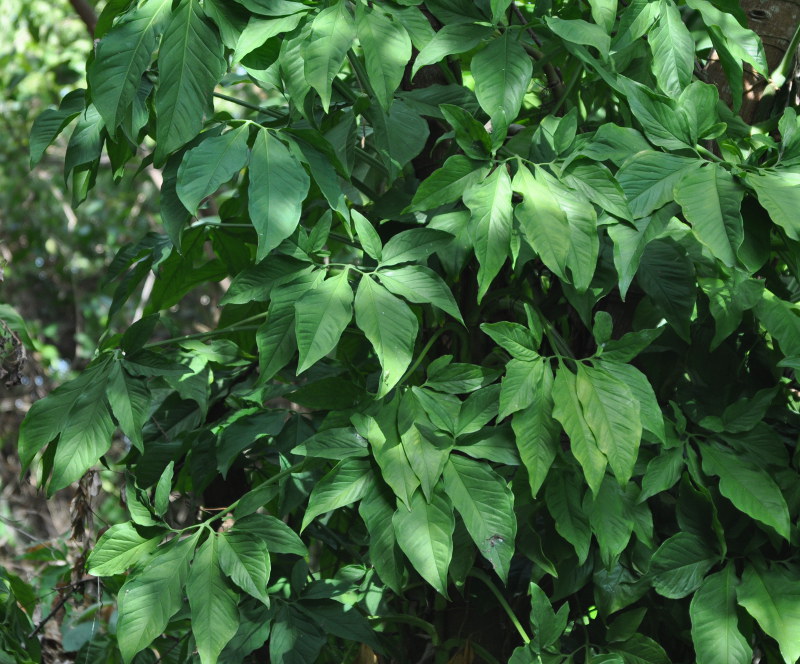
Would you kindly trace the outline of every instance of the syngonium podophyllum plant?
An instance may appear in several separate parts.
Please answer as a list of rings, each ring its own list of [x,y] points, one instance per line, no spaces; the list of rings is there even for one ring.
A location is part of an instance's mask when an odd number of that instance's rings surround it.
[[[99,461],[125,470],[129,521],[110,526],[90,553],[88,568],[119,601],[115,627],[83,645],[99,661],[248,662],[375,662],[716,663],[795,662],[800,656],[798,417],[793,371],[800,367],[800,125],[792,108],[781,110],[780,76],[772,77],[772,116],[755,128],[738,118],[744,67],[769,75],[762,47],[736,3],[717,1],[465,1],[115,0],[100,17],[85,90],[74,90],[35,123],[31,140],[33,161],[74,120],[64,165],[77,203],[89,195],[99,168],[160,172],[162,228],[120,251],[107,276],[116,282],[107,330],[88,369],[32,407],[20,433],[19,453],[26,468],[34,461],[50,493],[68,486]],[[215,329],[182,335],[170,310],[193,290],[211,282],[227,284]],[[730,100],[700,78],[712,48],[729,82]],[[140,298],[144,316],[129,325],[121,318],[129,298]],[[107,456],[116,430],[130,443],[122,459]],[[175,509],[177,494],[192,498],[197,509]],[[139,286],[153,272],[153,289]]]

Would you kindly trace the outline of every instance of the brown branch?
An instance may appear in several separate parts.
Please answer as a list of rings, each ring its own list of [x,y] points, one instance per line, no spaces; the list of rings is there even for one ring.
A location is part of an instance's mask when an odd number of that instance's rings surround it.
[[[97,22],[97,16],[93,7],[87,0],[68,0],[76,12],[85,25],[89,33],[90,38],[94,38],[94,35]]]

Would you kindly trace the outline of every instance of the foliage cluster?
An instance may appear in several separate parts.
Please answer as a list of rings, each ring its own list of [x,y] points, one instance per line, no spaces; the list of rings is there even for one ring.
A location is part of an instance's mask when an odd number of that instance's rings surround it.
[[[91,661],[180,662],[300,662],[435,661],[746,664],[800,659],[798,423],[795,371],[799,366],[800,125],[792,108],[754,128],[737,117],[744,65],[768,76],[763,48],[735,2],[617,0],[486,1],[113,0],[99,17],[86,90],[73,90],[36,121],[30,140],[33,162],[74,121],[64,162],[76,202],[87,198],[105,158],[118,175],[128,166],[161,169],[161,232],[151,232],[119,251],[106,276],[117,284],[106,332],[88,369],[33,406],[20,431],[19,454],[25,467],[35,464],[49,493],[67,487],[98,462],[124,468],[129,519],[106,530],[87,562],[118,604],[112,620],[76,646]],[[169,309],[198,288],[216,282],[228,284],[214,329],[179,335]],[[697,74],[713,49],[729,81],[734,111]],[[127,328],[117,323],[124,303],[139,296],[142,317]],[[130,445],[123,459],[108,454],[116,429]],[[769,100],[780,99],[779,76],[773,76]],[[158,276],[144,295],[140,286],[150,272]]]

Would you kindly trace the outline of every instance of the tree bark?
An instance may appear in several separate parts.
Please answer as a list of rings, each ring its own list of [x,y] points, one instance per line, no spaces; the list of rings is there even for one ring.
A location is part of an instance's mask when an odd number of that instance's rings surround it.
[[[95,30],[97,22],[97,15],[92,5],[86,0],[70,0],[70,3],[85,25],[91,38],[94,38]]]

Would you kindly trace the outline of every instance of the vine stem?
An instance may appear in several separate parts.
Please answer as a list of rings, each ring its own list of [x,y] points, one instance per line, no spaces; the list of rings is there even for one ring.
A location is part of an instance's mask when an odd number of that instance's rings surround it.
[[[182,342],[197,339],[201,339],[228,333],[252,329],[257,329],[258,326],[246,325],[248,323],[266,317],[269,312],[263,312],[244,319],[237,324],[224,328],[220,328],[206,332],[191,334],[150,343],[143,346],[147,349],[167,345],[178,344]]]
[[[245,108],[269,115],[277,119],[285,119],[287,115],[269,107],[262,107],[240,99],[221,93],[215,91],[213,94],[214,97],[239,105]]]
[[[531,637],[527,633],[519,621],[505,598],[496,587],[489,577],[481,569],[473,568],[468,575],[481,580],[489,589],[498,601],[526,645],[531,642]]]
[[[432,347],[436,340],[449,328],[443,327],[437,330],[431,337],[420,352],[416,359],[399,381],[398,384],[402,384],[413,374]]]

